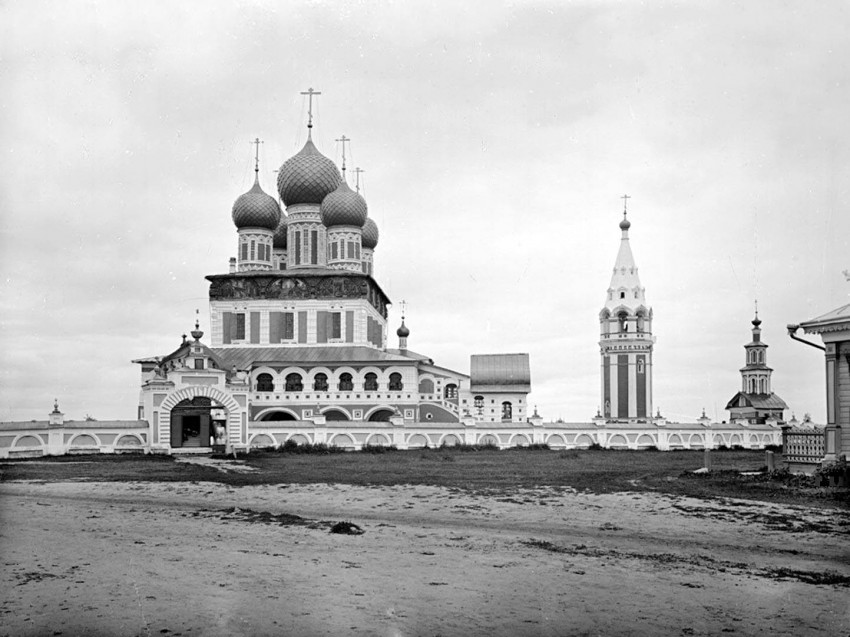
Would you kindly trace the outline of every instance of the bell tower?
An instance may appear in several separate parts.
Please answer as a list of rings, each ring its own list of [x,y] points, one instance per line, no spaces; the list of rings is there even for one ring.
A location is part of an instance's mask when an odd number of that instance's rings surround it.
[[[621,231],[621,241],[604,307],[599,315],[600,327],[602,416],[610,421],[647,421],[652,419],[652,354],[655,340],[652,331],[653,314],[645,299],[645,290],[641,285],[629,240],[630,225],[624,203],[623,220],[619,224]],[[630,197],[624,195],[624,202]]]

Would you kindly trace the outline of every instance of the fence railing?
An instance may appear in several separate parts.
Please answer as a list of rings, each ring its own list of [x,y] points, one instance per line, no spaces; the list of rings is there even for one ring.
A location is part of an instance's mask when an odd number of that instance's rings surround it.
[[[818,464],[823,460],[825,453],[825,434],[823,430],[806,430],[784,429],[783,434],[783,459],[787,462],[807,463]]]

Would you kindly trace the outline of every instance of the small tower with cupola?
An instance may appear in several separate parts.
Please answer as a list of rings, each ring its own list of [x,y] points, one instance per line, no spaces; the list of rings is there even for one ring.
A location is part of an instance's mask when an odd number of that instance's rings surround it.
[[[631,224],[624,209],[623,218],[619,225],[621,232],[621,241],[604,307],[599,315],[600,328],[601,380],[602,412],[605,419],[611,421],[648,421],[652,419],[652,356],[655,339],[652,333],[653,310],[647,305],[644,288],[641,284],[629,242],[629,231]]]
[[[767,344],[761,340],[761,321],[758,316],[757,308],[752,322],[752,340],[744,346],[746,354],[745,366],[740,369],[741,377],[741,389],[727,404],[726,409],[730,411],[730,420],[735,421],[744,421],[756,424],[764,423],[768,420],[783,421],[786,404],[781,398],[772,392],[771,385],[772,368],[768,367],[766,363]]]
[[[322,222],[327,229],[327,243],[328,247],[327,264],[329,268],[362,272],[362,229],[367,219],[367,205],[365,199],[358,193],[352,190],[346,182],[345,143],[351,141],[343,135],[339,140],[342,144],[342,178],[335,190],[327,195],[322,202],[320,208]]]
[[[281,221],[281,212],[277,201],[262,190],[259,183],[259,161],[257,152],[255,159],[255,182],[251,189],[236,199],[232,208],[232,219],[238,230],[237,267],[238,272],[262,270],[269,270],[273,268],[273,250],[274,234]],[[254,143],[259,147],[260,140],[256,139]]]
[[[277,184],[280,197],[286,208],[287,220],[287,268],[327,268],[327,231],[322,222],[321,205],[326,196],[336,190],[341,180],[339,171],[333,162],[319,152],[312,140],[312,96],[319,94],[311,89],[307,93],[311,99],[308,114],[308,139],[301,151],[283,163],[279,171]]]

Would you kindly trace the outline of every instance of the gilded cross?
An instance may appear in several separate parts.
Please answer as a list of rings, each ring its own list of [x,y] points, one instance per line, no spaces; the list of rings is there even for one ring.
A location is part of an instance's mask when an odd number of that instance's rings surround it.
[[[624,213],[627,209],[627,200],[632,197],[628,196],[630,195],[625,194],[620,198],[623,198],[624,202]]]
[[[342,146],[342,170],[344,171],[346,170],[345,163],[345,146],[346,142],[351,142],[350,138],[347,138],[344,134],[339,138],[334,141],[341,142]]]
[[[365,172],[366,171],[360,168],[361,167],[356,167],[354,170],[356,177],[356,192],[360,193],[359,192],[359,178],[361,173]]]
[[[321,95],[321,92],[314,91],[312,87],[305,92],[301,92],[300,94],[308,96],[308,128],[312,128],[312,99],[314,95]]]
[[[259,145],[265,143],[257,138],[250,143],[255,145],[255,173],[259,173]]]
[[[400,302],[402,309],[402,321],[404,321],[406,309],[406,306],[407,304],[405,300],[403,300]]]

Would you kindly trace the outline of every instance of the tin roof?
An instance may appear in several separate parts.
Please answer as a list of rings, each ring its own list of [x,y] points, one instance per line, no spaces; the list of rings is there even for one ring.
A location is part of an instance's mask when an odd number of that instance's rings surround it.
[[[250,368],[253,364],[269,364],[274,363],[288,366],[342,364],[377,364],[412,365],[417,362],[410,358],[393,354],[365,346],[326,346],[320,347],[279,346],[275,347],[249,347],[211,348],[214,353],[224,361],[226,370],[233,365],[242,370]]]
[[[833,310],[813,319],[800,323],[806,333],[819,333],[839,330],[850,329],[850,304],[848,304]]]
[[[510,354],[471,355],[471,391],[508,391],[531,392],[531,383],[529,355],[526,353]]]

